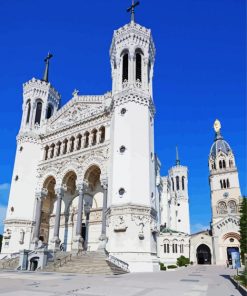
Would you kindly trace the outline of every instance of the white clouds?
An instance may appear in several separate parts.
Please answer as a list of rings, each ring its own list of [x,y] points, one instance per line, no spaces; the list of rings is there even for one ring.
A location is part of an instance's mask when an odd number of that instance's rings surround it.
[[[209,229],[209,226],[207,225],[203,225],[199,223],[195,223],[197,224],[193,224],[191,227],[192,231],[192,233],[198,232]]]
[[[0,191],[8,191],[10,187],[10,184],[6,183],[2,183],[4,184],[0,184]]]

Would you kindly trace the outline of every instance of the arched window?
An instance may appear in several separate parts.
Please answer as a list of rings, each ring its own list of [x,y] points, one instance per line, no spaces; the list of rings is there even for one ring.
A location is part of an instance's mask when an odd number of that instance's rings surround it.
[[[55,144],[52,144],[50,147],[51,151],[50,149],[50,158],[52,159],[54,156]]]
[[[183,175],[182,180],[182,190],[186,189],[185,188],[185,177]]]
[[[95,128],[92,132],[92,145],[96,145],[97,143],[97,131]]]
[[[171,178],[172,184],[172,189],[174,192],[174,180],[175,179]]]
[[[176,176],[176,189],[179,190],[180,189],[179,186],[179,176]]]
[[[173,252],[173,253],[177,253],[177,244],[175,243],[174,242],[172,246]]]
[[[222,215],[223,214],[227,214],[227,207],[225,202],[219,202],[218,207],[218,213]]]
[[[220,159],[219,164],[219,168],[222,169],[222,161]]]
[[[36,106],[36,111],[35,120],[35,124],[40,124],[42,111],[42,102],[38,102]]]
[[[182,244],[180,244],[180,253],[184,253],[184,245]]]
[[[84,146],[84,148],[87,148],[89,145],[89,132],[86,132],[84,135],[85,139]]]
[[[227,188],[226,185],[226,180],[223,180],[223,187],[226,188]]]
[[[229,160],[229,167],[232,167],[233,165],[233,161],[231,160]]]
[[[237,213],[237,206],[235,201],[229,201],[228,204],[230,214],[231,213]]]
[[[169,251],[169,240],[165,240],[164,243],[164,253],[169,253],[170,249]]]
[[[48,119],[52,116],[53,112],[53,107],[50,103],[48,106],[46,117]]]
[[[74,145],[75,139],[76,138],[72,137],[70,139],[70,152],[73,152],[74,150]]]
[[[66,138],[63,142],[63,154],[66,154],[67,152],[68,141]]]
[[[128,74],[129,58],[128,53],[125,53],[123,56],[122,61],[123,59],[122,68],[123,66],[122,73],[122,82],[128,81]]]
[[[103,143],[105,140],[105,127],[103,126],[99,129],[100,135],[100,143]]]
[[[230,188],[230,183],[228,178],[227,181],[227,188]]]
[[[81,149],[81,142],[82,136],[80,133],[77,137],[77,145],[76,149],[79,150]]]
[[[26,123],[29,123],[30,119],[31,108],[31,104],[29,100],[27,103],[27,112]]]
[[[223,183],[221,179],[220,181],[221,189],[223,189]]]
[[[61,142],[60,141],[55,145],[57,145],[56,156],[59,156],[61,152]]]
[[[151,62],[149,59],[148,68],[148,84],[150,82],[151,72]]]
[[[226,163],[224,159],[222,163],[223,163],[223,168],[226,168]]]
[[[136,81],[137,81],[141,82],[142,80],[142,58],[141,53],[137,52],[136,55]]]
[[[45,153],[44,160],[47,160],[48,158],[49,146],[46,146],[45,149]]]

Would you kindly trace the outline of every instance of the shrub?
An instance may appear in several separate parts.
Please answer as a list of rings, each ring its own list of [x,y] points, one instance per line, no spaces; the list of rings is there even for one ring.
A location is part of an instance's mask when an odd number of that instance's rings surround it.
[[[180,267],[184,266],[189,264],[190,262],[189,258],[187,258],[184,256],[179,256],[181,257],[177,258],[177,265]]]
[[[173,269],[177,268],[177,265],[168,265],[167,268],[169,269]]]
[[[163,265],[165,264],[160,262],[159,265],[160,263],[160,270],[161,270],[165,271],[166,269],[167,268]]]

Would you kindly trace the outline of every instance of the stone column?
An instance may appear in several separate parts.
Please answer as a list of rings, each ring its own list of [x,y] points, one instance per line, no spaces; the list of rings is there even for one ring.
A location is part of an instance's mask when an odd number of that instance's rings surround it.
[[[41,219],[42,202],[45,197],[46,197],[48,193],[47,189],[43,188],[41,191],[36,193],[36,203],[35,220],[35,225],[33,239],[34,247],[36,248],[38,244],[40,231]]]
[[[101,234],[100,239],[99,237],[100,243],[98,249],[99,250],[104,250],[106,246],[107,241],[106,232],[106,220],[107,202],[107,194],[108,184],[106,179],[102,180],[101,181],[101,185],[103,189],[103,199],[102,216],[102,225]]]
[[[64,192],[67,190],[66,185],[62,185],[62,186],[58,188],[57,187],[55,191],[56,193],[57,198],[56,211],[55,222],[54,229],[54,233],[52,241],[53,244],[55,249],[59,249],[59,245],[61,241],[59,238],[60,221],[61,213],[61,209],[62,199],[64,195]]]
[[[86,226],[85,224],[86,228],[86,232],[85,236],[84,249],[87,250],[88,248],[88,240],[89,228],[90,212],[91,207],[90,204],[85,204],[85,210],[84,210],[86,218],[86,224],[85,222]]]

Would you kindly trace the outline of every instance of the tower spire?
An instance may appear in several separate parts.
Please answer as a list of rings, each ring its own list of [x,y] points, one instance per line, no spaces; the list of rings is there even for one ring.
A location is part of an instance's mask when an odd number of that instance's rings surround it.
[[[135,0],[132,0],[132,4],[127,10],[127,12],[131,12],[131,22],[135,22],[135,7],[139,5],[140,3],[140,1],[135,2]]]
[[[44,75],[42,80],[46,82],[48,82],[49,74],[49,60],[54,56],[50,53],[49,52],[47,56],[44,60],[45,64],[45,68]]]
[[[176,145],[176,165],[180,165],[180,161],[179,156],[178,148]]]

